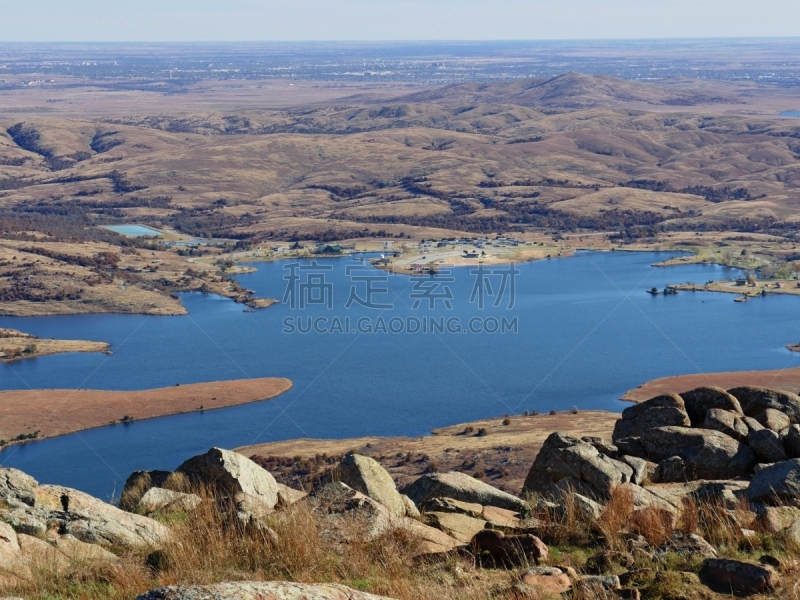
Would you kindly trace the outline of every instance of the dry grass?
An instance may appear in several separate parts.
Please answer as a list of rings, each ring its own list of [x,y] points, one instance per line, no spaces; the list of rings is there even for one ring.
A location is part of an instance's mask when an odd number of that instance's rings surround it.
[[[275,398],[292,387],[292,382],[284,378],[258,378],[173,386],[152,390],[127,391],[83,390],[16,390],[0,392],[0,439],[10,440],[21,434],[39,431],[39,437],[53,437],[121,421],[126,415],[135,420],[139,420],[174,414],[221,408]]]
[[[335,582],[402,600],[488,599],[495,596],[499,584],[509,585],[505,572],[489,573],[479,571],[460,559],[452,558],[442,562],[415,562],[410,559],[418,541],[401,530],[393,530],[372,541],[357,535],[343,548],[322,536],[309,504],[301,503],[272,515],[268,528],[243,527],[236,518],[233,502],[215,500],[208,489],[194,489],[204,500],[198,509],[190,514],[173,515],[164,521],[173,529],[174,535],[164,548],[150,554],[128,554],[113,564],[95,565],[73,562],[67,569],[58,571],[45,564],[31,564],[32,577],[0,589],[0,594],[40,599],[58,598],[95,599],[130,599],[149,589],[174,584],[202,585],[226,581],[288,580],[302,582]]]
[[[31,564],[32,577],[0,589],[0,593],[34,599],[66,598],[86,600],[103,599],[130,599],[147,590],[173,584],[202,585],[225,581],[289,580],[303,582],[333,582],[400,600],[483,600],[514,597],[510,590],[523,569],[481,568],[455,554],[432,562],[411,559],[419,541],[401,529],[390,530],[376,539],[367,539],[356,526],[346,530],[352,535],[346,543],[329,538],[321,526],[312,504],[303,501],[270,516],[267,528],[245,527],[237,519],[233,502],[213,498],[209,489],[192,489],[205,499],[195,512],[162,518],[175,534],[162,550],[149,554],[128,554],[112,565],[76,561],[60,571],[45,563]],[[638,588],[646,600],[686,599],[722,600],[698,584],[695,577],[701,558],[671,553],[660,555],[632,552],[634,563],[623,565],[613,557],[630,553],[625,534],[641,534],[653,548],[664,542],[675,530],[697,533],[714,542],[721,555],[754,562],[767,551],[782,560],[785,586],[770,595],[755,596],[759,600],[786,599],[800,600],[798,581],[800,549],[782,536],[758,532],[756,537],[745,540],[735,522],[750,524],[753,514],[744,503],[731,511],[713,502],[689,502],[677,522],[655,509],[636,510],[629,491],[616,489],[598,520],[589,519],[582,513],[572,495],[567,495],[564,510],[538,509],[528,522],[551,547],[550,565],[569,565],[581,571],[606,574],[637,571],[628,586]],[[606,562],[587,564],[587,558],[604,550],[612,557]],[[581,600],[581,592],[577,590],[571,600]]]

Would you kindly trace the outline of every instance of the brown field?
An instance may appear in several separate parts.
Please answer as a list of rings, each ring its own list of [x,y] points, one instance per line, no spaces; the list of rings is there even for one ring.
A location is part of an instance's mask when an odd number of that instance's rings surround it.
[[[10,442],[21,435],[28,435],[38,432],[37,438],[52,437],[123,421],[124,417],[135,420],[140,420],[181,413],[215,409],[275,398],[292,387],[292,382],[282,378],[263,378],[184,385],[167,388],[141,391],[59,390],[28,390],[0,392],[0,438]]]
[[[294,241],[391,239],[398,241],[502,233],[546,245],[547,254],[566,255],[575,247],[710,250],[705,258],[751,268],[800,266],[791,232],[800,218],[800,121],[776,116],[796,106],[791,90],[768,84],[703,81],[673,81],[649,84],[572,73],[551,79],[458,85],[441,88],[403,85],[330,85],[311,83],[210,81],[189,85],[180,96],[151,91],[108,91],[87,81],[63,79],[35,88],[0,91],[0,289],[3,315],[103,312],[182,314],[183,308],[171,292],[201,289],[247,302],[248,298],[213,261],[238,252]],[[96,230],[96,224],[143,223],[165,232],[169,240],[212,237],[230,239],[229,248],[178,253]],[[82,265],[66,256],[32,254],[30,249],[56,249],[64,255],[88,255]],[[111,263],[101,258],[106,251],[117,256]],[[210,261],[188,262],[202,254]]]
[[[637,403],[665,393],[680,393],[704,386],[715,386],[730,390],[735,387],[749,385],[781,390],[794,393],[800,393],[800,366],[781,370],[765,371],[756,371],[687,375],[663,378],[650,381],[628,392],[623,396],[622,400]]]
[[[0,328],[0,362],[8,362],[54,354],[76,352],[107,352],[109,347],[109,343],[75,340],[59,340],[43,339],[15,330]]]
[[[323,440],[301,439],[238,448],[237,452],[250,457],[292,457],[299,464],[320,454],[331,456],[342,455],[351,450],[371,456],[380,462],[400,485],[412,481],[432,468],[445,472],[457,469],[472,473],[482,473],[486,481],[509,492],[519,493],[526,475],[544,441],[551,432],[560,431],[579,436],[597,436],[609,438],[619,414],[600,411],[586,411],[576,415],[565,413],[554,415],[518,416],[510,417],[508,426],[503,424],[504,418],[490,419],[433,430],[433,435],[419,438],[385,438],[375,437],[338,440]],[[285,482],[297,484],[306,483],[295,479],[289,473]],[[406,461],[403,457],[410,453],[412,460]],[[478,435],[481,429],[486,429],[485,435]]]

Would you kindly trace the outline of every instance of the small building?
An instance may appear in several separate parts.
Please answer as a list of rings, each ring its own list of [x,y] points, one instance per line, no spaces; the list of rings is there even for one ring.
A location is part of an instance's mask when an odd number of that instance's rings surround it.
[[[317,253],[324,254],[339,254],[342,252],[342,248],[340,245],[328,244],[320,244],[317,248]]]

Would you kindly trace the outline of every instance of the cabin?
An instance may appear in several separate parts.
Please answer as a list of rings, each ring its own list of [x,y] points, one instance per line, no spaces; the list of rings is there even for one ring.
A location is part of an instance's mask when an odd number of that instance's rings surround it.
[[[328,244],[320,244],[317,248],[316,252],[320,254],[339,254],[342,252],[342,248],[340,245]]]

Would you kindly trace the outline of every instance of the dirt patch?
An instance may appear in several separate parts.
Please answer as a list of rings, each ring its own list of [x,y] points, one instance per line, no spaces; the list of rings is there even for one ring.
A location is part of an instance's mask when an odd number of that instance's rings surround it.
[[[283,483],[310,488],[346,453],[353,450],[378,460],[400,487],[427,472],[459,470],[478,477],[497,487],[513,493],[519,493],[528,471],[547,436],[556,430],[578,436],[597,436],[609,438],[619,414],[599,411],[575,413],[560,413],[556,415],[517,416],[484,420],[433,430],[431,436],[416,438],[390,438],[372,437],[337,440],[300,439],[238,448],[237,452],[252,457],[275,475]]]
[[[275,398],[292,387],[291,380],[280,378],[262,378],[186,385],[142,391],[59,390],[29,390],[0,392],[0,437],[7,442],[58,436],[108,424],[146,419],[181,413],[215,409]]]
[[[652,380],[628,392],[623,396],[622,400],[637,403],[642,402],[659,395],[667,393],[680,393],[704,386],[717,386],[726,389],[747,385],[763,387],[795,393],[800,392],[800,366],[795,368],[769,371],[752,371],[676,376]]]

